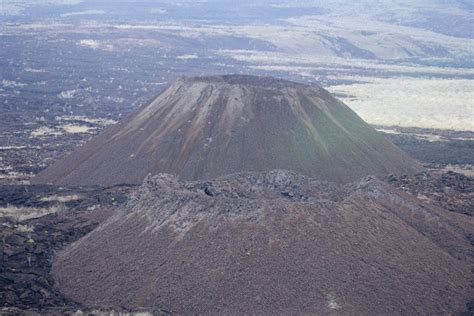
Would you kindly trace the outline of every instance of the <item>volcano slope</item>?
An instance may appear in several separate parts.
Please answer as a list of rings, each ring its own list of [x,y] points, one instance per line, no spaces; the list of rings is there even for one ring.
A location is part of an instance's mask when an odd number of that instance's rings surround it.
[[[275,170],[263,173],[240,173],[209,181],[180,182],[175,176],[163,174],[147,178],[137,194],[126,207],[92,232],[57,255],[52,270],[56,284],[63,293],[74,300],[89,306],[159,307],[180,314],[283,314],[296,314],[393,315],[446,315],[464,311],[466,302],[474,295],[469,283],[473,276],[469,268],[473,250],[464,235],[472,226],[472,221],[457,221],[463,215],[446,212],[423,204],[418,200],[371,177],[350,184],[343,185],[317,181],[285,171]]]
[[[238,75],[180,78],[152,101],[127,118],[45,170],[32,180],[33,184],[48,183],[62,185],[110,185],[123,183],[140,184],[148,174],[166,173],[175,174],[184,180],[211,179],[222,175],[245,171],[268,171],[274,169],[286,169],[324,180],[348,182],[370,174],[408,174],[419,169],[419,165],[368,125],[345,105],[320,87],[301,84],[272,78]]]

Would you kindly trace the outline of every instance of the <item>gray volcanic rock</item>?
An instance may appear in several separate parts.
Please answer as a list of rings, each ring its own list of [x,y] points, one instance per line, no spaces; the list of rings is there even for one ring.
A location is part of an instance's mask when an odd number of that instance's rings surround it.
[[[147,174],[170,173],[187,180],[206,179],[242,171],[268,171],[274,169],[286,169],[324,180],[348,182],[370,174],[407,174],[419,169],[419,165],[364,122],[349,108],[320,87],[307,85],[266,77],[230,75],[208,77],[180,78],[153,100],[132,115],[45,170],[33,179],[31,183],[50,183],[64,185],[109,185],[123,183],[140,184]]]
[[[456,221],[459,214],[449,213],[423,204],[417,199],[372,178],[345,185],[331,184],[279,170],[265,173],[241,173],[210,181],[180,182],[176,177],[164,174],[147,178],[137,194],[123,210],[56,256],[52,270],[57,286],[68,297],[87,306],[122,306],[128,308],[159,307],[180,314],[326,314],[330,313],[358,315],[444,315],[462,312],[466,303],[474,294],[469,282],[473,277],[468,265],[472,257],[472,248],[464,236],[466,232]],[[473,227],[469,217],[463,224]]]

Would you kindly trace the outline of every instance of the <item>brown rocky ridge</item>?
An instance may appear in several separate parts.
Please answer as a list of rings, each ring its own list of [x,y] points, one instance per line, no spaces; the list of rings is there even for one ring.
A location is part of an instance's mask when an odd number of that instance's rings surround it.
[[[109,128],[100,135],[51,166],[31,180],[33,184],[48,183],[62,185],[110,185],[123,183],[140,184],[147,174],[170,173],[186,180],[207,179],[242,171],[268,171],[274,169],[287,169],[323,180],[349,182],[371,174],[409,174],[421,168],[418,164],[368,125],[343,103],[319,86],[302,84],[273,78],[241,75],[226,75],[205,77],[179,78],[154,99],[118,124]]]
[[[117,214],[111,217],[93,231],[58,254],[53,263],[52,272],[57,286],[67,297],[86,306],[122,306],[126,308],[160,308],[179,314],[242,314],[298,314],[405,315],[409,314],[442,315],[461,313],[474,294],[470,282],[472,278],[472,247],[466,237],[473,226],[472,217],[443,210],[426,204],[409,194],[371,177],[344,185],[321,181],[281,170],[259,173],[251,172],[228,175],[215,180],[183,182],[171,175],[163,174],[147,178],[138,192]]]

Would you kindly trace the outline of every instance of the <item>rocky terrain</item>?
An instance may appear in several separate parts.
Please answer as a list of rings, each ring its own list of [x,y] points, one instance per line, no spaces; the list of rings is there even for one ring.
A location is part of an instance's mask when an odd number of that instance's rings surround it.
[[[62,204],[58,213],[22,220],[20,216],[3,216],[0,232],[2,236],[2,263],[0,272],[1,288],[0,298],[3,303],[1,313],[9,315],[15,315],[26,312],[33,313],[63,314],[76,312],[80,310],[90,314],[99,314],[103,311],[85,306],[65,296],[54,285],[54,280],[50,272],[53,256],[58,251],[89,232],[115,212],[112,208],[122,205],[135,190],[133,187],[117,187],[108,189],[43,186],[14,186],[10,185],[0,187],[0,209],[15,208],[28,218],[33,210],[50,209]],[[462,214],[461,220],[470,223],[473,210],[472,203],[473,179],[459,174],[428,171],[412,176],[386,176],[385,181],[395,187],[405,191],[423,202]],[[207,196],[219,196],[226,192],[216,187],[216,182],[205,182],[193,185]],[[301,188],[275,190],[274,195],[287,199],[303,200]],[[471,315],[474,310],[474,302],[468,303],[463,315]],[[334,189],[335,185],[324,185],[320,188],[323,195]],[[154,309],[149,308],[144,310],[155,314],[166,313],[166,308]],[[474,244],[474,237],[467,226],[465,237],[470,243]],[[453,192],[450,196],[443,194],[447,188]],[[120,308],[116,306],[109,312],[119,312]],[[152,187],[153,181],[146,185]],[[57,198],[62,196],[61,203]],[[131,310],[126,308],[122,312]]]
[[[141,188],[128,204],[92,232],[63,250],[55,258],[52,271],[57,286],[67,297],[89,306],[159,307],[177,313],[297,313],[378,314],[427,314],[436,315],[462,313],[474,293],[471,286],[473,254],[469,234],[472,230],[472,217],[442,210],[371,177],[346,185],[331,184],[279,170],[264,173],[241,173],[209,181],[180,182],[173,176],[164,174],[147,178]]]
[[[254,0],[250,1],[161,1],[117,2],[72,0],[3,0],[0,9],[0,221],[0,315],[152,315],[193,313],[274,314],[411,314],[474,315],[473,273],[474,215],[473,21],[473,6],[470,1],[393,0],[373,5],[373,1]],[[226,73],[272,76],[292,81],[242,76],[186,77],[174,82],[178,76],[207,76]],[[360,118],[314,83],[341,99]]]
[[[406,152],[415,159],[422,162],[427,166],[433,168],[441,168],[444,166],[455,166],[469,174],[474,176],[474,132],[466,131],[443,130],[416,128],[388,127],[376,126],[377,130],[383,133],[386,138]]]
[[[131,115],[84,144],[33,178],[34,185],[9,185],[0,187],[0,210],[3,258],[0,274],[4,312],[72,313],[78,309],[90,314],[94,311],[168,313],[303,313],[370,314],[470,314],[473,309],[473,205],[474,179],[466,175],[438,170],[421,170],[421,165],[386,139],[381,132],[403,145],[434,141],[420,131],[374,130],[346,106],[320,87],[267,77],[231,75],[223,76],[181,78]],[[457,162],[470,163],[470,136],[455,132],[437,137],[438,142],[460,141],[465,149]],[[418,157],[434,146],[415,146],[413,156]],[[433,157],[431,164],[440,160]]]
[[[31,313],[52,314],[58,314],[71,313],[81,309],[81,305],[67,298],[54,287],[54,281],[50,273],[52,259],[56,251],[87,234],[114,213],[115,208],[127,201],[127,197],[134,188],[130,187],[98,188],[61,188],[49,186],[19,186],[9,185],[0,187],[0,240],[1,244],[0,263],[0,297],[1,307],[0,314],[17,315],[26,310]],[[11,208],[14,212],[6,213]]]
[[[92,214],[77,214],[60,215],[47,215],[37,220],[30,220],[17,223],[2,219],[1,235],[2,239],[2,256],[0,272],[1,277],[0,286],[0,296],[3,307],[15,307],[21,309],[30,309],[35,308],[44,309],[66,305],[72,308],[79,308],[79,305],[67,299],[55,288],[50,273],[50,261],[55,251],[65,245],[80,238],[94,229],[100,223],[98,219],[91,218]],[[95,215],[106,216],[105,209],[99,209]]]
[[[108,185],[124,183],[139,184],[149,174],[164,172],[176,174],[182,179],[209,179],[226,174],[243,171],[266,171],[278,168],[286,169],[330,181],[347,182],[371,174],[409,174],[421,169],[420,165],[384,138],[341,102],[317,85],[307,85],[269,77],[228,75],[222,76],[180,78],[153,100],[119,123],[108,128],[104,132],[63,159],[58,161],[31,180],[34,184],[49,183],[64,185]]]
[[[446,172],[423,172],[410,177],[406,175],[399,177],[392,175],[386,177],[386,181],[395,187],[399,188],[410,193],[420,199],[432,204],[437,205],[448,211],[455,212],[469,216],[474,216],[474,178],[450,171]]]

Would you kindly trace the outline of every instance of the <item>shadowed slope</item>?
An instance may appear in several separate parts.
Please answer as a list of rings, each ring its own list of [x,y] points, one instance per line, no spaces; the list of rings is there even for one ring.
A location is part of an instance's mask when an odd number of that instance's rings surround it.
[[[279,170],[266,173],[244,173],[206,182],[178,182],[173,176],[161,175],[147,179],[136,197],[117,215],[58,255],[53,264],[53,273],[58,287],[69,297],[87,305],[118,305],[128,307],[163,307],[176,313],[197,314],[327,314],[332,311],[342,315],[447,315],[462,311],[465,303],[473,294],[469,281],[472,275],[467,265],[472,249],[463,236],[466,232],[442,212],[371,178],[343,186],[318,181]]]
[[[122,183],[141,183],[147,174],[154,174],[162,172],[176,174],[183,179],[207,179],[226,174],[243,171],[266,171],[278,168],[291,170],[321,179],[335,181],[350,181],[369,174],[410,173],[419,168],[418,164],[372,129],[344,104],[333,97],[325,90],[317,86],[310,86],[267,77],[231,75],[190,78],[180,78],[149,104],[140,108],[137,112],[56,163],[33,179],[32,183],[46,183],[84,185],[98,184],[103,185]]]

